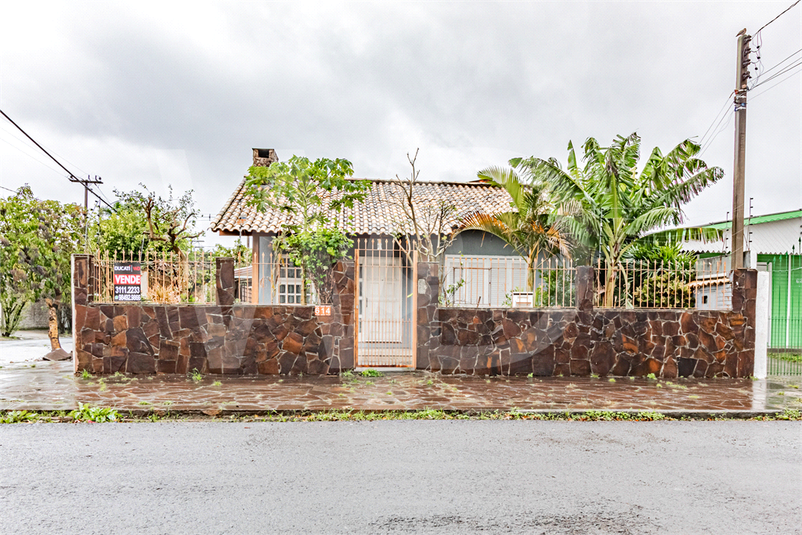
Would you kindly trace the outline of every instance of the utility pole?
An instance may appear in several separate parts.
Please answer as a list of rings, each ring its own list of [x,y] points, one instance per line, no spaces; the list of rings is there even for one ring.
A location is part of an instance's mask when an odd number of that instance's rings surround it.
[[[746,123],[747,83],[750,76],[748,72],[751,36],[746,34],[746,28],[737,35],[736,83],[734,100],[735,122],[735,134],[733,180],[733,217],[731,230],[732,246],[732,269],[742,269],[744,257],[744,211],[745,175]]]
[[[80,183],[85,187],[84,205],[85,209],[85,246],[88,253],[88,221],[89,217],[88,206],[88,202],[89,184],[103,184],[102,179],[96,175],[93,180],[89,175],[86,179],[81,179],[72,175],[68,178],[71,182]]]

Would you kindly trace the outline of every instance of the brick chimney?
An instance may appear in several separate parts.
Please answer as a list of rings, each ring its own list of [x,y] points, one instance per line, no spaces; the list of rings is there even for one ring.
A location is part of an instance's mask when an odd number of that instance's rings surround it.
[[[278,158],[274,149],[267,149],[253,148],[253,166],[262,166],[267,167],[271,164],[278,161]]]

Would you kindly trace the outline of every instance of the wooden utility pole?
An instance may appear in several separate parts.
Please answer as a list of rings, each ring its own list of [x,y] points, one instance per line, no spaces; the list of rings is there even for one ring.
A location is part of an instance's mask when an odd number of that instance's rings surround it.
[[[736,84],[734,95],[735,127],[734,162],[733,173],[734,180],[733,187],[733,218],[731,230],[732,246],[732,269],[742,269],[744,257],[744,206],[745,182],[746,121],[747,85],[749,77],[748,67],[750,63],[750,52],[749,43],[751,39],[745,29],[738,33],[737,40]]]

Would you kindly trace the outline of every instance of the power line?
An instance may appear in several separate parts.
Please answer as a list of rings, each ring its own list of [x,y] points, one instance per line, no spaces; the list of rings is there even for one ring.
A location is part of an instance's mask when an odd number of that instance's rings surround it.
[[[4,139],[0,138],[0,140],[16,150],[35,161],[46,168],[59,175],[60,176],[64,175],[56,169],[48,165],[34,156],[16,146]]]
[[[100,181],[96,176],[95,180],[88,179],[79,179],[52,155],[37,142],[4,112],[0,109],[0,113],[31,141],[69,175],[68,179],[72,182],[77,182],[83,184],[86,192],[90,192],[97,198],[113,210],[115,209],[94,191],[88,184],[93,184],[100,183]]]
[[[55,156],[57,156],[82,172],[88,174],[87,172],[80,167],[56,152],[52,151]],[[9,130],[1,126],[0,125],[0,129],[13,138],[25,144],[25,139],[19,137]]]
[[[787,81],[792,78],[796,75],[802,72],[802,70],[798,70],[798,71],[781,80],[765,89],[756,95],[755,94],[752,98],[753,100],[761,95],[762,95],[770,90],[775,87]]]
[[[756,85],[753,89],[762,85],[792,70],[797,67],[802,66],[802,59],[801,59],[784,68],[780,71],[774,74],[760,83]]]
[[[717,126],[715,133],[708,141],[706,146],[702,148],[698,158],[702,157],[712,144],[715,139],[724,131],[729,127],[731,121],[729,120],[722,125],[722,122],[726,119],[731,119],[734,114],[734,110],[732,113],[724,115],[719,123],[722,127]]]
[[[707,129],[701,138],[699,142],[700,146],[704,145],[705,139],[715,124],[719,121],[719,117],[726,109],[729,103],[729,100],[732,95],[732,91],[725,99],[724,103]]]
[[[772,67],[762,72],[761,75],[770,72],[778,67],[782,64],[787,61],[794,56],[800,53],[802,53],[802,49],[799,49],[791,54],[787,57]]]
[[[778,19],[783,15],[802,1],[802,0],[798,0],[792,4],[782,12],[773,19],[767,23],[762,26],[756,33],[756,35],[758,34],[765,28]]]

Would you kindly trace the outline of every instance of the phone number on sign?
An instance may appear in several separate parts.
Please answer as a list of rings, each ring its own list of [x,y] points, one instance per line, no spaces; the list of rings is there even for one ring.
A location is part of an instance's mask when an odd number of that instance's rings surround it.
[[[141,298],[139,294],[115,294],[115,300],[118,301],[137,301],[141,300]]]

